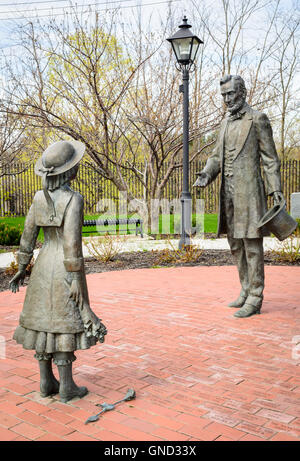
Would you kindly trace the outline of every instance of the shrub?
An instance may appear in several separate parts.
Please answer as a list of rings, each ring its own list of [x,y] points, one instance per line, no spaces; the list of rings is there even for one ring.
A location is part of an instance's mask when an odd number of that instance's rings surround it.
[[[0,245],[4,245],[11,246],[19,245],[22,233],[21,227],[19,226],[17,227],[9,226],[3,222],[0,222]]]
[[[188,263],[193,263],[198,261],[203,253],[203,249],[200,248],[193,245],[184,246],[180,249],[176,249],[169,238],[168,243],[171,247],[160,251],[158,251],[158,255],[155,263],[159,265],[162,264],[175,263],[173,264]]]
[[[300,219],[297,218],[298,226],[294,232],[286,239],[280,244],[279,248],[273,251],[274,256],[277,261],[294,263],[300,261]]]
[[[122,247],[124,240],[120,236],[116,235],[112,236],[113,235],[105,234],[107,235],[96,237],[92,237],[88,239],[83,241],[85,246],[88,250],[97,260],[101,262],[105,262],[112,261],[119,253]]]

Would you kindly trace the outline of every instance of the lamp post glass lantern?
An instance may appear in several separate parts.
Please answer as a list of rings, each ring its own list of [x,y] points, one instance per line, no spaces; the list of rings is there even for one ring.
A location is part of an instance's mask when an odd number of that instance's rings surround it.
[[[183,94],[183,187],[181,195],[182,212],[181,215],[181,238],[179,244],[180,249],[186,246],[190,245],[190,238],[192,231],[191,223],[192,207],[192,198],[189,189],[189,72],[194,62],[200,45],[203,41],[191,32],[191,25],[188,24],[186,16],[184,16],[183,23],[179,26],[179,30],[171,37],[167,39],[171,44],[180,70],[182,72],[183,84],[179,89]]]
[[[187,22],[186,16],[183,17],[183,23],[179,26],[179,30],[171,37],[167,39],[171,44],[176,57],[177,61],[180,65],[189,65],[193,64],[197,54],[199,46],[203,41],[199,39],[196,35],[192,34],[191,29],[190,31],[191,26]]]

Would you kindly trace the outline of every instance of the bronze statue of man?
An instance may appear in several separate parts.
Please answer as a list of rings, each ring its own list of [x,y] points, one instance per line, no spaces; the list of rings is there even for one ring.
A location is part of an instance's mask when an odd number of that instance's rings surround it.
[[[72,363],[76,358],[73,351],[80,349],[87,349],[99,342],[103,342],[106,334],[106,328],[90,308],[82,250],[83,197],[70,188],[70,183],[76,176],[79,164],[86,146],[77,141],[58,141],[47,148],[36,164],[35,173],[43,178],[43,189],[36,193],[26,219],[18,256],[18,271],[10,283],[11,291],[16,292],[19,288],[19,284],[23,282],[26,268],[31,259],[40,228],[44,231],[44,242],[33,268],[27,289],[23,308],[18,326],[14,334],[14,339],[26,349],[35,350],[35,358],[39,361],[40,375],[40,390],[43,397],[59,393],[62,402],[66,402],[75,397],[82,397],[88,393],[87,387],[75,385],[72,375]],[[59,383],[55,377],[52,370],[52,360],[57,365],[59,373]]]
[[[246,102],[246,89],[244,81],[240,76],[226,75],[220,81],[221,93],[228,111],[221,124],[216,146],[212,155],[208,160],[204,169],[200,172],[194,186],[205,187],[221,173],[221,181],[219,211],[218,235],[226,232],[231,251],[236,260],[241,286],[241,291],[237,299],[229,304],[229,307],[240,308],[233,316],[238,317],[248,317],[254,314],[259,314],[262,307],[264,283],[264,263],[263,236],[268,235],[266,228],[258,229],[257,225],[267,210],[267,195],[271,195],[275,204],[284,200],[281,190],[280,161],[277,154],[273,138],[271,125],[266,115],[251,108]],[[261,164],[264,171],[265,184],[261,175]]]

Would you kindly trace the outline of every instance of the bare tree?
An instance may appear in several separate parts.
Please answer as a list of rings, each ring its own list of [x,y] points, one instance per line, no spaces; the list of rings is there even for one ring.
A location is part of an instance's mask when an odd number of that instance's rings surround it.
[[[28,140],[25,134],[25,128],[20,117],[12,115],[4,111],[5,112],[0,113],[0,177],[19,174],[25,170],[26,166],[23,168],[12,168],[14,163],[15,162],[20,160],[20,156],[25,152],[28,142]]]
[[[10,72],[10,87],[5,89],[7,97],[4,99],[2,111],[10,116],[21,117],[26,120],[27,127],[58,136],[69,136],[74,139],[82,141],[86,146],[92,165],[101,175],[110,180],[121,190],[126,190],[131,195],[121,170],[122,152],[118,147],[126,130],[126,121],[121,120],[121,108],[127,91],[137,70],[143,63],[134,63],[128,58],[112,33],[113,17],[109,24],[101,23],[97,14],[92,19],[82,20],[74,13],[70,20],[70,16],[59,23],[53,20],[47,25],[30,23],[22,31],[22,45],[24,52],[19,58],[18,65],[8,62],[7,67]]]
[[[89,165],[127,195],[129,200],[140,198],[130,185],[130,176],[135,175],[144,190],[144,199],[160,198],[173,171],[181,166],[179,154],[182,148],[181,132],[182,114],[179,91],[179,75],[175,70],[169,47],[160,49],[167,31],[162,32],[162,37],[150,38],[140,29],[139,34],[131,34],[131,43],[117,39],[113,29],[114,20],[101,22],[97,13],[86,21],[75,14],[59,23],[53,20],[47,25],[31,22],[21,30],[23,52],[17,63],[6,63],[10,73],[10,86],[5,89],[7,97],[4,101],[4,113],[25,120],[27,129],[39,131],[42,144],[48,138],[69,136],[84,143],[87,148]],[[192,104],[190,109],[195,112],[192,120],[190,142],[200,137],[210,130],[204,112],[201,118],[197,106]],[[191,161],[205,148],[205,144],[197,147],[192,156]],[[154,56],[158,49],[164,65]],[[127,49],[131,50],[131,56],[126,54]],[[142,171],[140,163],[145,163]]]
[[[299,92],[300,88],[296,86],[296,77],[300,69],[299,46],[299,34],[300,18],[292,16],[282,18],[282,23],[276,27],[276,41],[278,45],[273,57],[279,69],[279,73],[278,77],[274,83],[279,94],[279,96],[276,102],[276,107],[278,111],[277,115],[280,125],[280,134],[279,151],[283,160],[287,159],[294,148],[299,145],[300,139],[300,135],[292,137],[288,135],[294,133],[294,128],[297,123],[299,131],[299,117],[297,118],[300,105]]]
[[[294,8],[290,11],[282,0],[219,0],[212,4],[208,0],[200,5],[197,1],[192,0],[194,7],[194,20],[200,20],[210,41],[210,67],[217,69],[220,75],[233,73],[242,75],[246,81],[248,90],[248,102],[259,110],[267,110],[274,120],[280,118],[280,127],[276,132],[280,152],[285,159],[288,154],[289,150],[294,148],[295,136],[289,136],[295,132],[295,114],[299,104],[295,82],[295,78],[299,69],[299,10],[296,0]]]
[[[122,28],[116,20],[116,12],[100,16],[96,13],[81,17],[74,11],[60,21],[52,19],[46,23],[35,21],[21,27],[20,45],[23,53],[6,62],[6,71],[9,75],[0,112],[6,121],[21,120],[31,138],[37,132],[37,141],[42,149],[53,139],[70,137],[83,142],[87,149],[86,162],[96,171],[111,182],[130,199],[139,199],[149,202],[153,198],[159,199],[172,179],[172,173],[181,167],[182,133],[181,96],[179,92],[180,74],[176,72],[173,58],[165,37],[174,32],[174,10],[169,9],[167,22],[158,26],[160,33],[143,28],[140,18],[130,27]],[[279,25],[279,20],[282,15],[280,0],[225,0],[198,2],[190,0],[193,29],[204,41],[191,80],[190,115],[190,161],[206,156],[214,142],[214,134],[224,114],[218,86],[219,77],[224,73],[238,73],[244,76],[248,86],[250,103],[258,108],[263,107],[275,111],[275,104],[280,105],[282,142],[282,150],[287,151],[286,142],[293,127],[290,115],[295,89],[293,81],[298,64],[296,33],[299,27],[292,27],[292,23]],[[131,187],[132,176],[140,183],[140,188]],[[20,132],[13,129],[14,136]],[[279,41],[278,34],[285,38]]]
[[[139,76],[135,79],[136,86],[130,88],[130,104],[123,109],[126,117],[131,123],[131,130],[134,135],[133,139],[139,139],[136,151],[132,151],[132,155],[128,164],[143,183],[147,198],[160,198],[174,170],[182,167],[181,153],[182,149],[182,117],[181,96],[179,92],[180,74],[176,72],[171,52],[164,56],[161,52],[159,64],[153,60],[148,62],[139,72]],[[211,131],[212,127],[202,113],[202,119],[199,115],[199,109],[192,101],[190,113],[191,127],[189,139],[190,143]],[[190,163],[206,148],[214,141],[204,144],[199,144],[197,149],[194,149],[190,158]],[[145,160],[144,171],[139,171],[136,164],[140,157],[141,149]]]

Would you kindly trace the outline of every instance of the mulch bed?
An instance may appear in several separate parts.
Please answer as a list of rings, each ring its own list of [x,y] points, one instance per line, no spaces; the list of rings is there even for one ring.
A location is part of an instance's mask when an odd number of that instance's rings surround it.
[[[224,265],[235,265],[234,261],[229,250],[203,250],[201,254],[196,261],[182,263],[166,262],[164,256],[165,255],[164,250],[160,251],[156,251],[121,253],[111,261],[105,263],[98,261],[94,258],[89,258],[85,259],[85,269],[87,274],[92,273],[131,269],[153,268],[160,267],[205,266],[211,266],[215,265],[219,266]],[[300,266],[300,261],[294,263],[290,263],[276,260],[276,258],[270,251],[265,254],[265,265],[287,265]],[[8,290],[9,286],[9,281],[12,277],[12,275],[6,274],[4,270],[0,270],[0,291]],[[29,277],[26,277],[24,285],[27,285]]]

